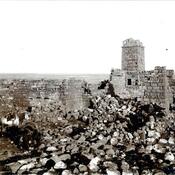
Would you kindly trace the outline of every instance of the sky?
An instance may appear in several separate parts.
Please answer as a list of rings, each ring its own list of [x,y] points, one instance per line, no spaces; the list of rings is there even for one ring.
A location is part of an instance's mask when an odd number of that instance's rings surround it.
[[[175,1],[109,1],[105,0],[89,1],[43,1],[0,1],[0,73],[42,73],[85,74],[110,73],[111,68],[121,68],[121,50],[122,42],[128,38],[139,39],[145,47],[145,64],[146,70],[152,70],[156,66],[165,66],[169,69],[175,69]]]

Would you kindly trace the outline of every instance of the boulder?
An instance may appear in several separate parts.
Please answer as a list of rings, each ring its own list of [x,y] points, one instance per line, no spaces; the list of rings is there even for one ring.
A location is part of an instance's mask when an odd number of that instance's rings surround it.
[[[82,173],[83,172],[87,172],[88,169],[87,166],[86,166],[82,164],[80,164],[79,167],[78,167],[80,172]]]
[[[58,170],[61,169],[66,169],[67,167],[67,165],[62,161],[57,162],[54,166],[54,169]]]
[[[89,164],[89,169],[93,172],[97,172],[99,170],[98,163],[99,163],[101,159],[98,157],[96,157],[92,159]]]
[[[167,152],[165,155],[165,160],[167,160],[171,162],[173,162],[175,159],[175,158],[172,152]]]
[[[107,175],[121,175],[121,174],[118,170],[114,170],[106,169],[106,171]]]
[[[57,148],[55,146],[51,146],[47,148],[46,151],[51,152],[57,151]]]

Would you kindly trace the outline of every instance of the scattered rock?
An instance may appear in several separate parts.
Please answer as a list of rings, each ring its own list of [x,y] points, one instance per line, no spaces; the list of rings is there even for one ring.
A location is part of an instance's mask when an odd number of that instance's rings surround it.
[[[98,164],[100,160],[100,158],[98,157],[96,157],[92,159],[89,164],[89,169],[93,172],[97,172],[99,168],[98,165]]]
[[[87,172],[88,169],[87,166],[80,164],[79,166],[79,170],[82,174],[82,172]]]
[[[52,152],[57,151],[57,148],[53,146],[51,146],[47,148],[46,151]]]
[[[48,174],[56,174],[69,175],[73,174],[78,175],[94,174],[121,175],[133,175],[144,174],[149,175],[161,173],[174,172],[173,167],[175,167],[175,150],[174,145],[175,141],[174,130],[175,127],[173,122],[167,124],[164,115],[163,109],[153,104],[144,104],[133,99],[120,99],[120,97],[108,95],[107,97],[105,94],[98,96],[92,96],[90,108],[79,110],[66,112],[61,110],[57,111],[57,106],[46,104],[49,106],[42,109],[44,116],[37,119],[40,121],[46,117],[48,121],[39,124],[46,126],[42,126],[42,137],[41,142],[38,146],[38,149],[30,150],[24,155],[31,154],[31,157],[37,157],[35,160],[23,158],[22,160],[17,159],[15,160],[9,159],[13,163],[8,165],[10,166],[13,173],[19,169],[19,173]],[[167,116],[174,120],[175,120],[175,116],[172,114]],[[21,136],[19,140],[25,139],[26,138]],[[34,114],[39,112],[41,109],[38,109]],[[56,121],[51,122],[52,118]],[[29,139],[30,143],[33,139]],[[52,114],[52,117],[47,113]],[[19,131],[15,129],[14,131]],[[15,139],[13,141],[15,144]]]
[[[61,175],[72,175],[71,171],[67,170],[63,170]]]
[[[173,154],[174,153],[168,152],[165,154],[165,160],[169,160],[170,162],[174,161],[175,158]]]
[[[54,166],[54,169],[66,169],[67,167],[67,165],[62,161],[57,162]]]
[[[115,170],[106,169],[106,171],[107,175],[121,175],[121,173],[119,171]]]

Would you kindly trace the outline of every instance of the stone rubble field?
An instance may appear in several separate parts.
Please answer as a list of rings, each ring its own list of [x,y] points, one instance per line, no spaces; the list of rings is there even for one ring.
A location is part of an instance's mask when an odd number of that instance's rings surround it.
[[[38,126],[31,135],[29,128],[26,133],[26,128],[19,132],[18,127],[6,129],[7,135],[19,148],[25,150],[21,154],[14,155],[6,159],[0,161],[2,172],[11,174],[50,175],[119,175],[171,175],[175,174],[175,117],[173,113],[166,114],[163,108],[155,104],[145,104],[134,99],[122,99],[117,96],[113,97],[103,94],[98,96],[92,96],[89,108],[66,112],[59,106],[53,103],[48,103],[44,106],[35,108],[30,114],[31,121]],[[17,137],[18,133],[25,133]],[[23,144],[25,139],[28,144]]]

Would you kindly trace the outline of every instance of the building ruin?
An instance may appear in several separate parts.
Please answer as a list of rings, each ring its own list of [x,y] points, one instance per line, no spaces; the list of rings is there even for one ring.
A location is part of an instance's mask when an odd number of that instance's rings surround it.
[[[138,99],[147,103],[156,103],[168,109],[171,104],[173,103],[175,94],[175,83],[174,70],[168,70],[164,67],[156,66],[154,70],[148,71],[145,70],[145,63],[144,48],[143,44],[139,40],[135,40],[131,38],[123,41],[122,52],[122,58],[121,65],[122,69],[111,69],[110,80],[115,88],[115,93],[119,95],[124,98],[133,98],[137,97]]]
[[[44,78],[32,79],[24,79],[26,78],[18,79],[9,79],[0,77],[0,94],[1,108],[5,111],[12,106],[11,105],[19,103],[20,104],[16,106],[27,106],[29,101],[31,106],[36,106],[43,103],[46,104],[51,102],[60,104],[66,108],[66,111],[82,109],[89,105],[89,94],[84,90],[90,88],[92,95],[97,95],[100,93],[98,87],[99,83],[103,80],[108,79],[113,85],[116,94],[123,98],[135,98],[146,103],[155,103],[169,109],[170,105],[175,102],[175,81],[174,70],[170,70],[163,67],[156,66],[154,70],[148,71],[145,70],[145,61],[144,48],[143,44],[139,40],[135,40],[131,38],[123,41],[122,52],[121,69],[112,69],[110,75],[98,78],[94,76],[87,80],[77,78],[61,79],[63,78],[48,79]],[[21,104],[25,102],[27,104]],[[93,81],[90,82],[91,78]]]

